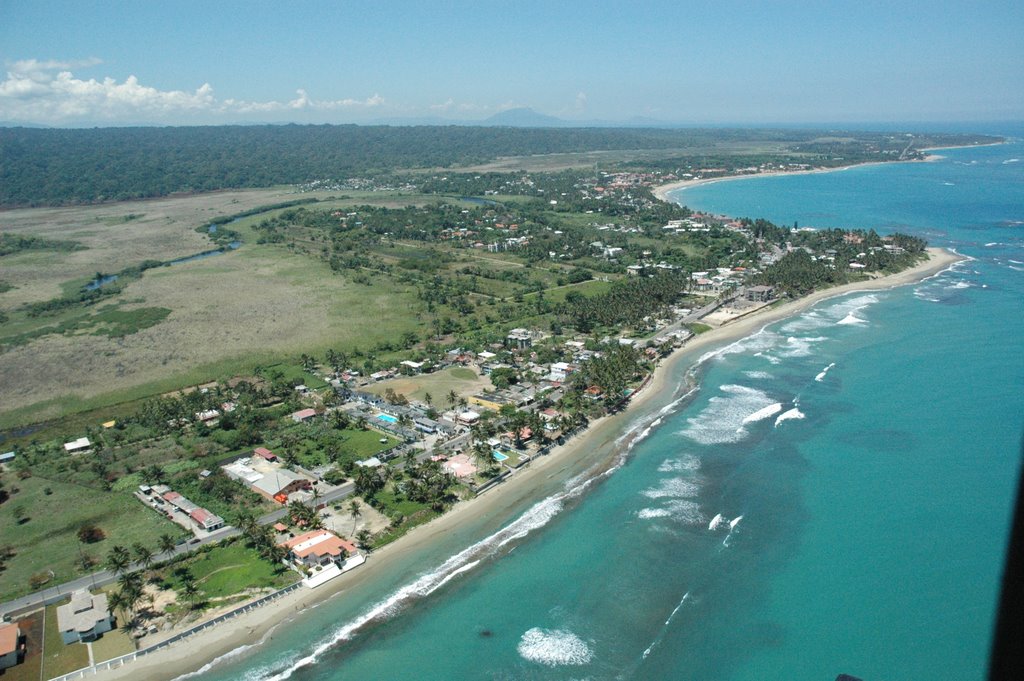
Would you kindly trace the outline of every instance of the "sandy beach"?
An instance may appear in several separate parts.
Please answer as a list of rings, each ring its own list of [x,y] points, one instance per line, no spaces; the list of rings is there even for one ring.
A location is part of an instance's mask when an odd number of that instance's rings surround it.
[[[650,401],[670,398],[675,390],[676,367],[683,363],[695,363],[704,352],[753,333],[770,323],[795,315],[823,300],[855,291],[887,289],[915,282],[942,271],[965,258],[942,249],[930,248],[928,260],[900,273],[814,292],[802,298],[768,307],[695,337],[662,361],[645,387],[623,412],[594,421],[586,431],[565,444],[554,448],[548,456],[540,457],[482,496],[459,503],[448,513],[371,554],[365,566],[313,590],[302,588],[270,604],[204,631],[192,638],[140,658],[117,669],[104,671],[94,675],[99,679],[170,679],[195,671],[216,658],[242,647],[260,643],[279,624],[288,622],[310,606],[367,584],[379,570],[393,563],[411,560],[416,553],[459,524],[470,514],[477,517],[513,507],[531,495],[538,481],[587,463],[598,463],[615,449],[629,443],[616,441],[624,432],[631,419]]]

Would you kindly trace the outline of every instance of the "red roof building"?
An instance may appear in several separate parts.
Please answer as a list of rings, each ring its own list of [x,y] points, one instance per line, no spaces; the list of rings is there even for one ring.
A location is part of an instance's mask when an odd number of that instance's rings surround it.
[[[332,562],[339,563],[344,561],[347,556],[354,555],[359,551],[355,545],[326,530],[315,530],[298,536],[283,543],[282,546],[289,550],[290,557],[295,561],[310,567],[317,565],[325,565]]]

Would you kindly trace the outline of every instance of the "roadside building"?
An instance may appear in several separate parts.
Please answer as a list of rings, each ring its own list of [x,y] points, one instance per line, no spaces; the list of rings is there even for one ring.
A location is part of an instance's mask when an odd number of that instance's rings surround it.
[[[90,642],[96,640],[104,633],[112,630],[114,619],[109,610],[107,596],[104,592],[94,595],[83,589],[73,593],[70,602],[57,607],[57,616],[58,626],[63,642],[67,644],[78,642]]]

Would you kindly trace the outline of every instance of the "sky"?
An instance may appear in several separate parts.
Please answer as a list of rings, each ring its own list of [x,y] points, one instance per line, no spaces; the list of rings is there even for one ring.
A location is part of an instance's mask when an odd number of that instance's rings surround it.
[[[733,124],[1024,120],[1024,2],[885,2],[832,0],[809,2],[734,0],[647,2],[477,0],[473,2],[330,2],[192,1],[0,0],[0,122],[61,126],[140,124],[181,125],[258,122],[353,123],[484,119],[504,110],[523,107],[579,122],[651,120],[677,124]]]

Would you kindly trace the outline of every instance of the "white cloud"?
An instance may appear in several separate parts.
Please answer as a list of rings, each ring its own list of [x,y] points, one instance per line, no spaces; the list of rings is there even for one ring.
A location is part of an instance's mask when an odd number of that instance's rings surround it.
[[[7,78],[0,82],[0,119],[50,123],[78,121],[126,121],[156,119],[179,119],[198,116],[215,117],[257,113],[278,112],[356,110],[382,107],[386,100],[377,93],[365,99],[315,100],[304,90],[298,89],[296,98],[286,102],[274,101],[255,102],[231,99],[219,100],[208,82],[191,92],[176,90],[164,90],[142,85],[134,74],[121,82],[108,77],[101,80],[76,78],[70,69],[94,66],[102,62],[96,59],[71,62],[30,60],[8,63]]]

